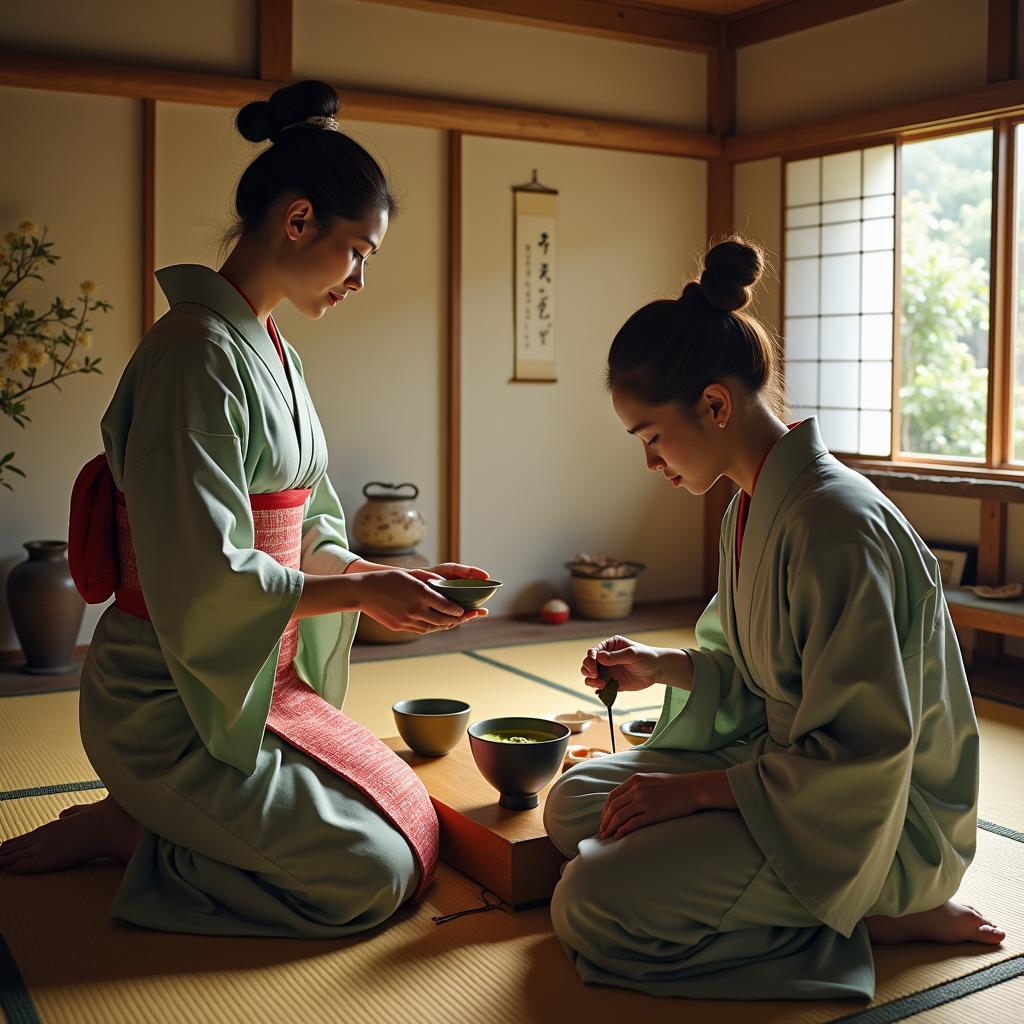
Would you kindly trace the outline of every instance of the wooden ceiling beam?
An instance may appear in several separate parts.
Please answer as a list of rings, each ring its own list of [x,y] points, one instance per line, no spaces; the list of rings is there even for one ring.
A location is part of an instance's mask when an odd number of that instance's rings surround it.
[[[705,52],[717,46],[720,17],[664,8],[653,8],[634,3],[611,0],[370,0],[376,3],[438,13],[452,14],[610,38],[623,41]]]
[[[733,49],[748,46],[891,5],[901,0],[774,0],[755,9],[727,16],[727,46]]]
[[[910,136],[954,124],[968,126],[972,123],[982,123],[997,117],[1024,115],[1024,80],[1012,80],[992,84],[953,94],[908,102],[890,107],[732,137],[724,139],[724,156],[732,162],[745,161],[844,144],[857,144],[896,135]]]
[[[718,135],[686,131],[666,126],[596,119],[536,111],[355,90],[334,82],[342,100],[341,117],[348,120],[390,123],[466,132],[472,134],[695,158],[713,158],[722,154]],[[235,107],[270,93],[285,82],[96,62],[0,53],[0,85],[226,107]]]

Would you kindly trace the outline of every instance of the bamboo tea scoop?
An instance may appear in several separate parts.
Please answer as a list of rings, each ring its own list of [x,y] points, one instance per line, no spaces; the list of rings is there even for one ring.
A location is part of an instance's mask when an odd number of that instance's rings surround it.
[[[605,682],[605,686],[598,693],[599,698],[607,709],[612,753],[616,753],[616,748],[612,706],[617,696],[618,684],[611,676],[611,669],[598,663],[597,670],[599,678]]]

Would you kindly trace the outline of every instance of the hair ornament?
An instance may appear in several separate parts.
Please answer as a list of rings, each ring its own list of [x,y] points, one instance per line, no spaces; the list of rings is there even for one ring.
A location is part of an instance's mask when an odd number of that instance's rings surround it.
[[[332,116],[325,116],[317,115],[309,117],[302,121],[294,122],[283,127],[278,134],[292,128],[312,125],[326,131],[339,131],[339,124],[337,119]]]

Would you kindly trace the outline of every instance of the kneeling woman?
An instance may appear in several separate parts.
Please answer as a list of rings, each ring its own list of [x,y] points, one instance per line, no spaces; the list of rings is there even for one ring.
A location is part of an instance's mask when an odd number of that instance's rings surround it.
[[[578,766],[562,777],[546,801],[545,822],[552,840],[570,860],[553,897],[552,921],[584,981],[635,988],[655,995],[715,998],[822,998],[872,995],[874,975],[870,943],[923,939],[998,943],[1004,934],[972,909],[950,901],[975,853],[979,733],[934,557],[898,510],[865,479],[828,454],[813,418],[789,427],[777,416],[779,360],[766,332],[743,308],[763,267],[759,251],[735,239],[710,249],[700,281],[689,283],[678,300],[653,302],[630,317],[611,345],[607,376],[615,411],[629,432],[642,440],[647,467],[694,494],[703,494],[723,475],[741,488],[722,521],[718,593],[697,622],[695,650],[654,649],[616,636],[590,649],[581,668],[589,686],[601,688],[596,665],[608,666],[623,691],[666,684],[665,704],[653,736],[640,748]]]
[[[437,576],[486,576],[481,570],[452,565],[406,572],[362,561],[348,550],[342,509],[328,477],[325,440],[294,349],[280,338],[271,313],[285,299],[314,320],[363,287],[365,262],[383,241],[394,206],[387,180],[370,154],[336,128],[337,95],[323,83],[305,81],[243,108],[237,124],[245,139],[272,142],[246,169],[237,187],[238,241],[220,272],[200,266],[170,267],[157,275],[172,308],[140,342],[102,422],[105,452],[85,469],[76,486],[72,512],[72,570],[89,597],[117,596],[97,625],[81,680],[81,733],[87,753],[110,796],[0,846],[0,868],[12,872],[49,871],[102,856],[127,864],[112,914],[154,928],[197,933],[337,937],[375,927],[428,883],[437,855],[437,817],[415,773],[373,735],[341,713],[358,610],[393,628],[425,632],[471,619],[426,584]],[[333,388],[344,403],[359,387],[340,372]]]

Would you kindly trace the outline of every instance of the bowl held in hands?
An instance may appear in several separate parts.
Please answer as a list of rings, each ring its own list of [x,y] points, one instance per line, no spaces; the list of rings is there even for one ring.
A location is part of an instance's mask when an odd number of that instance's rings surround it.
[[[448,580],[429,580],[427,584],[450,600],[467,610],[472,610],[482,607],[498,588],[502,586],[501,582],[490,580],[468,579],[452,579]]]

